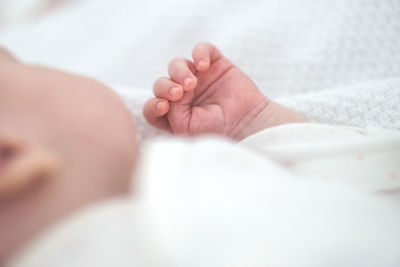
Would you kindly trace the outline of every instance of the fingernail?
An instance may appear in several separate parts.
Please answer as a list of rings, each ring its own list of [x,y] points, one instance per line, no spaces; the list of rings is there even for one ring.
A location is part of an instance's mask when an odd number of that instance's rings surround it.
[[[207,62],[204,60],[200,60],[197,65],[197,66],[199,69],[203,69],[207,66]]]
[[[176,96],[178,92],[180,89],[179,87],[172,87],[171,89],[170,87],[169,94],[172,96]]]
[[[156,108],[158,111],[162,111],[165,105],[164,102],[159,102],[156,104]]]
[[[190,77],[186,78],[185,78],[183,83],[184,83],[185,90],[186,89],[190,87],[191,89],[191,85],[195,80],[192,78],[188,78]]]

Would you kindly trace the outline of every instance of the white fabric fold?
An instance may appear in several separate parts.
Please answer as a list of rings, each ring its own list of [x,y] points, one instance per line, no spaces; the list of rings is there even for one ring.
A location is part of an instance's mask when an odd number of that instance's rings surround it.
[[[115,262],[114,266],[269,266],[341,266],[397,266],[400,261],[400,215],[399,211],[400,183],[400,164],[399,133],[394,131],[308,124],[289,124],[268,129],[252,136],[237,144],[215,137],[205,137],[194,140],[166,139],[150,142],[145,146],[134,184],[134,194],[131,199],[124,202],[125,210],[117,207],[115,212],[105,206],[87,211],[86,215],[78,216],[33,244],[20,255],[11,266],[17,267],[34,266],[110,266],[110,262]],[[106,217],[98,217],[99,212]]]

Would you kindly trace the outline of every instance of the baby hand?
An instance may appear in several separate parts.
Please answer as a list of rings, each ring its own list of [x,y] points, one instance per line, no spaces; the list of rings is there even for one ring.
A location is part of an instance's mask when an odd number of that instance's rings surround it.
[[[177,58],[171,61],[168,67],[169,77],[162,77],[155,82],[153,90],[156,97],[146,101],[143,113],[147,121],[155,127],[172,133],[181,135],[220,134],[236,139],[241,139],[264,128],[283,123],[278,115],[289,110],[271,101],[262,94],[254,83],[240,70],[227,59],[221,53],[216,47],[208,43],[200,43],[194,47],[192,54],[193,62],[183,58]]]

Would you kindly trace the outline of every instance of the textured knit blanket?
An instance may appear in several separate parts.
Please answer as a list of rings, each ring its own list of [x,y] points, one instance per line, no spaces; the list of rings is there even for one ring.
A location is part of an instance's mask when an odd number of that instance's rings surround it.
[[[221,0],[173,0],[169,1],[81,0],[72,3],[26,24],[14,24],[0,30],[0,43],[13,51],[16,55],[29,62],[49,65],[92,76],[118,89],[115,85],[124,86],[123,93],[138,122],[140,137],[150,137],[155,132],[143,124],[140,107],[151,94],[152,83],[159,76],[165,75],[168,61],[177,56],[190,56],[191,49],[197,42],[204,41],[215,43],[221,51],[249,75],[266,95],[290,107],[312,121],[333,124],[342,124],[354,126],[375,126],[400,130],[400,1],[396,0],[323,0],[319,1],[305,0],[253,0],[243,1]]]

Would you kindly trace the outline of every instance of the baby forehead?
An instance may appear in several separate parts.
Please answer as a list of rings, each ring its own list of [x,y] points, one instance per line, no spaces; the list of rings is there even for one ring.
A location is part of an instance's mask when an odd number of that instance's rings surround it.
[[[3,61],[17,61],[16,57],[8,50],[4,47],[0,46],[0,62]]]

